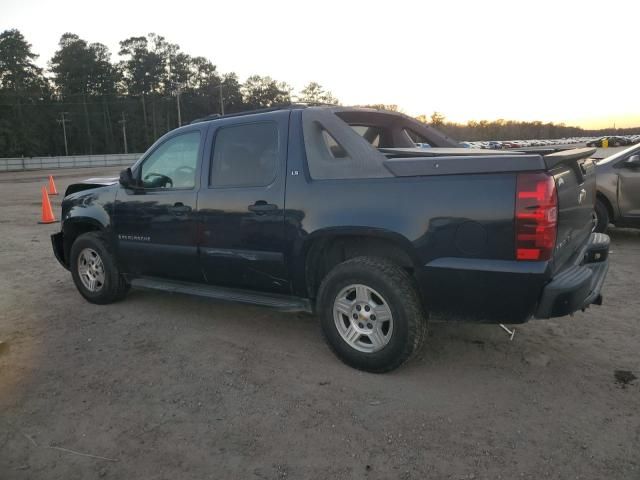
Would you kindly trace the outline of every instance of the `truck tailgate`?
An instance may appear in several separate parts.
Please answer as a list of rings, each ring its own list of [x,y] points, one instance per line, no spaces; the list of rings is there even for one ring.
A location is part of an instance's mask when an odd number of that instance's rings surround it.
[[[556,244],[553,259],[553,272],[561,270],[586,243],[593,228],[593,213],[596,191],[596,175],[595,164],[590,158],[596,150],[589,147],[558,152],[543,156],[549,172],[553,175],[556,185],[558,200],[558,226]]]

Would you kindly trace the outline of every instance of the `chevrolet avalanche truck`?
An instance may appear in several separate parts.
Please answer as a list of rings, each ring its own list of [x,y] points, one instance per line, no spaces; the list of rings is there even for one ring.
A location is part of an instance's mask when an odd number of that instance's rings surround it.
[[[105,304],[122,299],[131,286],[316,313],[328,345],[345,364],[373,373],[395,369],[416,353],[425,339],[428,317],[490,323],[521,323],[533,318],[561,317],[601,302],[601,290],[608,267],[609,237],[593,232],[593,211],[596,198],[595,164],[589,159],[595,149],[578,149],[547,154],[468,149],[432,128],[402,114],[361,108],[291,106],[284,108],[203,119],[165,134],[119,179],[91,179],[68,187],[62,204],[61,231],[51,236],[55,256],[70,272],[81,295],[91,303]]]

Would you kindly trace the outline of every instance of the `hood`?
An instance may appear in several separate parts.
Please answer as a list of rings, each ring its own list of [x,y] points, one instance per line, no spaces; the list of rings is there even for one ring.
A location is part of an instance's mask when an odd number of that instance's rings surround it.
[[[80,182],[69,185],[65,192],[65,197],[74,193],[95,188],[109,186],[116,184],[120,181],[118,177],[96,177],[84,180]]]
[[[97,186],[101,186],[112,185],[119,182],[119,177],[93,177],[95,178],[90,178],[82,181],[81,184],[91,184]]]

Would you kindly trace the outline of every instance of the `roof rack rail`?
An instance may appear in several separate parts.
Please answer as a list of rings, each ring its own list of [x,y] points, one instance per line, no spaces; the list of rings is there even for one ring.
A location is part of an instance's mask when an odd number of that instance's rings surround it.
[[[204,117],[198,118],[191,121],[190,124],[194,124],[199,123],[206,121],[213,120],[222,116],[219,114],[211,114]]]
[[[243,116],[255,114],[271,112],[275,111],[292,109],[301,108],[305,108],[309,106],[316,106],[316,104],[289,103],[289,104],[279,105],[275,106],[244,111],[225,114],[223,115],[217,113],[209,115],[208,116],[193,120],[191,124],[203,122],[212,120],[220,118],[226,118]]]

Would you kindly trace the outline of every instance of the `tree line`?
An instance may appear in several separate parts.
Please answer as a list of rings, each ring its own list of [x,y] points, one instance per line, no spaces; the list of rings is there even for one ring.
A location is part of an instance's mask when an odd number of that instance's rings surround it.
[[[640,134],[640,127],[619,129],[615,128],[610,128],[591,130],[573,126],[568,126],[563,123],[557,124],[552,122],[532,121],[519,121],[499,119],[491,121],[483,120],[478,121],[472,120],[464,124],[446,121],[446,117],[438,112],[434,112],[429,118],[424,115],[418,116],[418,120],[428,123],[453,138],[471,141],[502,140],[553,139],[590,136],[619,135]]]
[[[19,30],[13,29],[0,32],[0,157],[141,152],[163,133],[202,117],[217,113],[230,113],[289,104],[293,102],[316,104],[339,104],[338,99],[316,82],[311,82],[296,94],[290,85],[267,76],[253,75],[241,82],[235,72],[221,73],[209,59],[184,53],[179,46],[154,33],[125,39],[119,42],[119,61],[114,62],[108,48],[100,43],[90,43],[73,33],[65,33],[61,37],[56,51],[44,70],[35,63],[38,56]],[[438,127],[454,138],[466,140],[552,138],[615,133],[609,130],[589,131],[560,124],[503,120],[470,122],[463,124],[449,122],[437,111],[429,117],[422,115],[418,119]],[[397,105],[369,105],[398,112]]]
[[[36,65],[37,56],[19,30],[11,29],[0,33],[0,157],[49,155],[142,152],[158,137],[170,130],[211,114],[230,113],[289,104],[295,101],[308,103],[337,104],[337,99],[316,82],[311,82],[295,95],[291,86],[268,76],[252,75],[242,83],[234,72],[222,73],[207,58],[190,56],[177,45],[154,33],[145,36],[131,37],[119,42],[119,62],[112,62],[110,49],[99,43],[89,43],[74,33],[62,34],[57,50],[44,70]]]

